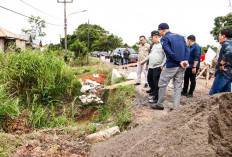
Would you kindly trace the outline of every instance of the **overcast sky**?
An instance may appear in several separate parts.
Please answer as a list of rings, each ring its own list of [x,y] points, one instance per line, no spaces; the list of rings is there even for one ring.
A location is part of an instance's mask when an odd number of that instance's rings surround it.
[[[122,38],[124,43],[131,45],[135,44],[137,42],[140,35],[150,36],[150,31],[157,30],[158,24],[164,22],[168,23],[172,32],[181,34],[187,36],[192,34],[196,36],[197,41],[201,46],[212,45],[218,46],[218,44],[213,38],[210,32],[214,26],[214,18],[218,16],[224,16],[231,11],[229,7],[229,0],[73,0],[73,4],[67,4],[67,14],[83,10],[88,10],[87,12],[75,14],[68,17],[68,34],[71,34],[81,23],[87,23],[89,18],[91,24],[98,24],[110,32]],[[28,16],[32,15],[39,16],[47,21],[46,22],[63,25],[64,22],[63,15],[64,17],[63,4],[57,2],[57,0],[22,0],[40,10],[40,12],[27,5],[20,0],[0,0],[0,6],[8,8]],[[25,17],[15,14],[1,8],[0,9],[0,26],[15,34],[20,34],[22,28],[29,28],[29,25]],[[57,26],[47,25],[45,32],[48,34],[42,38],[44,44],[47,43],[59,43],[59,35],[64,36],[64,30],[62,26]]]

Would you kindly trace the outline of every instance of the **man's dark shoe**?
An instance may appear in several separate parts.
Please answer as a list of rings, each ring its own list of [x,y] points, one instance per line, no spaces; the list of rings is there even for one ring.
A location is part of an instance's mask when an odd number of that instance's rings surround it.
[[[181,94],[183,96],[187,96],[189,94],[186,92],[182,91]]]
[[[174,109],[175,108],[170,108],[170,111],[173,111]]]
[[[150,89],[151,90],[146,91],[146,93],[150,93],[154,92]]]
[[[147,88],[148,86],[147,82],[144,86],[144,88]]]
[[[189,94],[191,93],[187,94],[187,96],[188,98],[193,97],[193,94]]]
[[[157,103],[159,101],[156,99],[149,99],[149,103]]]
[[[133,85],[140,85],[140,83],[136,83]]]
[[[164,110],[164,107],[157,106],[156,104],[152,104],[149,106],[153,109],[160,110]]]

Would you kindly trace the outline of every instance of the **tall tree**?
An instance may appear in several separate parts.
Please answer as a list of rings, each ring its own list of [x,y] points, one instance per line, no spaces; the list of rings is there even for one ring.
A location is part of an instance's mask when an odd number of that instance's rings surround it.
[[[218,37],[221,30],[225,28],[231,28],[232,30],[232,13],[227,14],[229,15],[223,16],[219,16],[214,19],[214,27],[212,31],[210,33],[213,35],[214,39],[218,41]]]
[[[109,34],[111,35],[106,36],[108,35],[104,35],[99,38],[99,40],[95,40],[92,46],[92,49],[103,51],[111,51],[118,47],[121,47],[122,45],[122,39],[118,37],[113,35],[114,34]]]
[[[22,32],[26,34],[30,34],[34,40],[35,39],[38,37],[42,37],[46,35],[46,34],[43,30],[45,27],[46,29],[45,20],[42,20],[39,16],[35,17],[36,16],[31,15],[31,17],[29,17],[28,22],[30,23],[31,27],[30,29],[22,29]]]
[[[87,47],[86,47],[84,42],[81,42],[77,39],[75,42],[70,45],[70,50],[74,51],[75,57],[76,58],[81,54],[83,56],[85,56],[87,51]]]

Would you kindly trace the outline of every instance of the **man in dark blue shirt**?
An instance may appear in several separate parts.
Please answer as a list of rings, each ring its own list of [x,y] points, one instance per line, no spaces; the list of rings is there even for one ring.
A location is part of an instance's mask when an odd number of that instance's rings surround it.
[[[222,29],[219,35],[219,42],[222,46],[221,50],[220,51],[219,56],[216,67],[216,76],[214,82],[212,86],[209,94],[211,95],[223,92],[231,92],[232,71],[232,29]]]
[[[196,85],[196,74],[199,68],[200,68],[200,64],[201,48],[200,46],[196,44],[196,39],[194,35],[191,35],[187,37],[187,41],[190,46],[189,50],[190,52],[190,56],[188,61],[189,63],[189,68],[186,69],[184,77],[184,83],[183,92],[182,90],[181,94],[188,97],[193,97],[193,93]],[[188,93],[188,91],[189,83],[189,79],[191,83],[190,88]]]
[[[167,59],[163,69],[160,77],[158,87],[159,85],[159,95],[157,104],[154,104],[150,105],[152,109],[163,110],[164,108],[163,103],[164,103],[166,95],[166,88],[171,79],[173,79],[174,87],[174,101],[173,106],[169,109],[171,110],[175,109],[179,107],[181,92],[181,87],[183,79],[183,75],[185,70],[189,66],[188,61],[189,55],[189,51],[186,43],[184,37],[174,33],[169,32],[169,27],[167,23],[161,23],[158,27],[159,32],[162,36],[161,42]]]

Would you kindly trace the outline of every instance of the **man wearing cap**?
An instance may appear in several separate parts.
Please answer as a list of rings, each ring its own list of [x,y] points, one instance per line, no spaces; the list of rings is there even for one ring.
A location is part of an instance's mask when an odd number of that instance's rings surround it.
[[[164,67],[161,73],[159,82],[158,87],[159,85],[159,96],[157,104],[153,104],[152,103],[151,108],[159,110],[163,110],[164,108],[163,104],[165,100],[166,94],[166,88],[169,83],[171,79],[173,79],[174,87],[174,101],[173,106],[169,109],[172,110],[178,108],[179,106],[181,94],[181,87],[183,79],[183,75],[185,71],[185,69],[189,66],[188,61],[189,55],[189,51],[186,43],[184,37],[177,34],[172,33],[169,31],[169,27],[167,23],[162,23],[158,26],[158,30],[162,37],[161,41],[162,43],[162,47],[164,50],[167,59]]]
[[[162,45],[160,41],[161,36],[158,31],[152,31],[151,34],[152,41],[154,44],[152,48],[150,53],[149,54],[141,63],[141,65],[148,62],[149,60],[149,71],[152,79],[150,79],[150,87],[154,94],[154,97],[150,100],[148,101],[151,103],[157,103],[158,99],[158,93],[159,89],[158,84],[160,76],[163,66],[166,61],[166,57],[163,48],[162,50]]]
[[[196,74],[199,68],[200,68],[200,64],[201,48],[200,46],[196,44],[196,39],[194,35],[191,35],[187,37],[187,41],[190,46],[189,52],[190,50],[190,56],[188,61],[189,63],[189,68],[186,69],[184,77],[184,86],[182,91],[181,94],[182,95],[189,97],[193,97],[193,93],[196,85]],[[189,79],[191,83],[189,91],[188,92],[189,83]]]
[[[147,42],[146,44],[146,40],[145,36],[141,35],[139,39],[141,44],[140,43],[138,57],[137,72],[137,83],[134,85],[140,85],[141,81],[141,74],[143,69],[144,71],[145,79],[145,83],[144,88],[147,88],[148,84],[147,77],[147,73],[146,64],[142,65],[139,63],[144,60],[144,58],[148,56],[150,50],[150,46]]]

